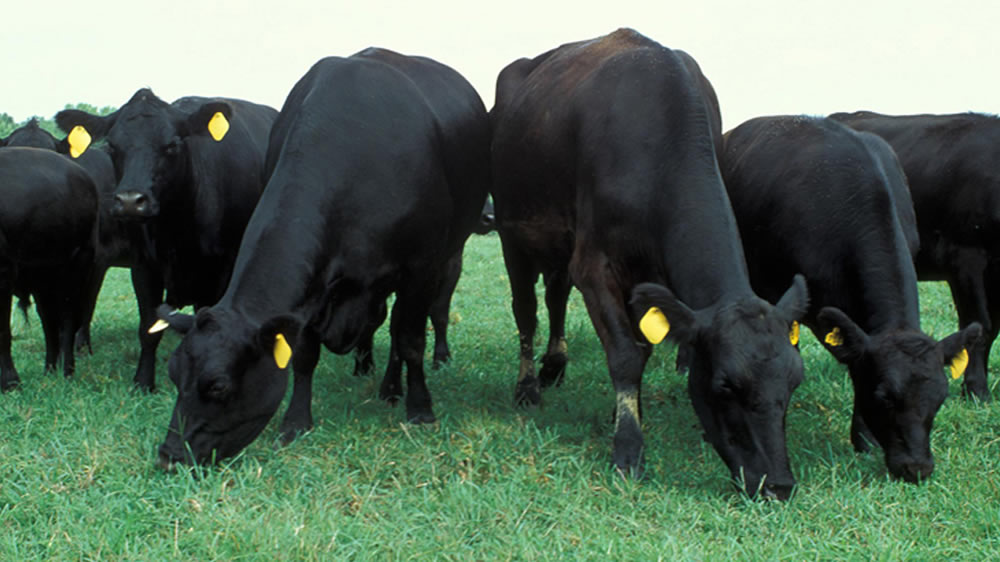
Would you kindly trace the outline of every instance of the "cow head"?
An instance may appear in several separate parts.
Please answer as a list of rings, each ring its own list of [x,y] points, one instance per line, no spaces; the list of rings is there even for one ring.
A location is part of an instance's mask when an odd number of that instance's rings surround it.
[[[867,450],[870,445],[864,441],[874,437],[877,445],[883,448],[888,469],[893,476],[913,483],[928,478],[935,468],[930,446],[930,435],[934,418],[948,394],[947,378],[942,368],[948,366],[959,377],[968,361],[967,347],[981,336],[982,329],[976,322],[939,342],[916,330],[889,331],[872,335],[867,334],[839,309],[825,306],[817,317],[825,345],[837,359],[848,367],[855,391],[855,421],[852,425],[852,441],[858,450]]]
[[[674,318],[667,334],[690,353],[688,388],[694,409],[703,427],[705,439],[711,443],[728,467],[734,480],[750,495],[784,500],[789,497],[795,484],[788,460],[785,436],[785,416],[792,393],[803,379],[802,361],[795,346],[798,340],[798,319],[807,311],[808,293],[804,279],[798,275],[775,307],[753,295],[740,300],[695,311],[691,310],[661,285],[640,284],[633,293],[632,309],[637,318],[652,306],[662,309],[667,319]]]
[[[236,311],[214,308],[201,309],[195,316],[175,314],[161,306],[161,319],[186,336],[170,357],[169,374],[177,388],[178,394],[166,438],[159,450],[159,465],[170,469],[175,463],[204,464],[234,456],[256,438],[274,415],[287,389],[287,368],[299,329],[297,320],[289,316],[278,316],[258,326]]]
[[[7,137],[0,140],[0,146],[19,147],[30,147],[51,150],[57,150],[58,143],[57,139],[47,131],[41,128],[37,120],[33,118],[25,125],[15,130]]]
[[[63,110],[56,115],[56,123],[68,134],[69,153],[76,158],[94,141],[105,139],[113,162],[118,183],[112,213],[120,218],[143,219],[158,216],[161,207],[179,187],[190,180],[190,146],[193,138],[213,138],[218,142],[225,136],[232,111],[230,106],[223,102],[208,102],[189,112],[184,112],[158,98],[149,89],[141,89],[118,111],[106,116],[97,116],[78,110]]]

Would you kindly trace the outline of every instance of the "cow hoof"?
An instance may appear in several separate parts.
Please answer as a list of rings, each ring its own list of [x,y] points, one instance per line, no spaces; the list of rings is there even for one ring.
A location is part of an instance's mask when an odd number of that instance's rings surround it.
[[[379,393],[379,398],[384,401],[390,406],[393,407],[397,405],[402,398],[402,388],[386,388],[384,384]]]
[[[567,358],[565,354],[556,354],[554,355],[547,355],[542,358],[542,365],[539,372],[539,379],[542,388],[546,388],[561,385],[564,379],[567,362]]]
[[[138,381],[134,381],[134,388],[144,393],[148,394],[152,394],[156,392],[155,385],[142,382]]]
[[[515,390],[515,403],[519,406],[536,406],[540,404],[541,400],[541,395],[539,382],[538,378],[534,376],[530,376],[519,381]]]
[[[0,392],[4,393],[19,389],[21,385],[20,379],[15,378],[12,380],[7,380],[3,381],[0,385]]]
[[[450,361],[451,357],[450,353],[441,356],[435,355],[434,360],[433,358],[432,368],[436,370],[440,368]]]
[[[82,354],[85,352],[90,355],[94,355],[93,354],[92,346],[89,337],[84,337],[77,335],[75,339],[74,347],[77,354]]]
[[[431,424],[437,421],[435,416],[430,410],[422,412],[407,413],[408,424]]]
[[[968,384],[968,383],[964,385],[963,384],[962,393],[963,398],[972,400],[976,400],[983,403],[990,401],[991,397],[988,389],[986,385],[974,384]]]
[[[356,358],[353,374],[356,377],[363,377],[370,376],[375,371],[375,364],[370,354],[360,358]]]
[[[302,428],[294,427],[284,427],[279,429],[278,445],[281,447],[287,446],[311,429],[311,427]]]
[[[624,479],[641,480],[644,475],[644,464],[641,458],[638,461],[630,464],[623,464],[615,463],[615,469],[617,474]]]

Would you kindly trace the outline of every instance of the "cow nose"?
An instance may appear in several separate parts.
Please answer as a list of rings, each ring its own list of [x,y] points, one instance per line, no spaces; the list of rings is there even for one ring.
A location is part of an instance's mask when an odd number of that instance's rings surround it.
[[[116,193],[113,209],[114,214],[121,216],[142,217],[152,216],[153,212],[149,197],[144,194],[137,192],[131,191]]]
[[[159,447],[158,452],[157,459],[155,463],[157,467],[169,473],[176,472],[178,466],[184,463],[184,459],[177,455],[172,453],[166,442]]]
[[[765,483],[761,492],[761,497],[766,500],[771,500],[786,501],[791,497],[794,487],[794,483]]]
[[[156,463],[157,467],[158,467],[166,472],[171,473],[176,472],[176,461],[172,460],[170,456],[166,454],[161,450],[158,455]]]
[[[898,476],[904,480],[911,483],[918,483],[929,478],[933,472],[934,468],[933,460],[926,462],[912,462],[903,464],[901,472]]]

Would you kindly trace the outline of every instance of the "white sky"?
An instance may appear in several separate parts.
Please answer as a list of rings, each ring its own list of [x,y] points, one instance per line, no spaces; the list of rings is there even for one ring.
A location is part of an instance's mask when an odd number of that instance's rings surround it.
[[[222,95],[265,103],[280,109],[287,92],[315,61],[328,54],[345,56],[369,46],[382,46],[405,53],[429,56],[457,69],[477,88],[488,108],[492,106],[495,77],[506,64],[519,57],[532,57],[562,43],[600,36],[622,26],[631,27],[667,46],[685,50],[695,57],[720,96],[725,130],[758,115],[793,113],[823,114],[843,110],[868,109],[891,113],[978,111],[1000,113],[1000,77],[998,73],[1000,2],[983,0],[912,1],[860,1],[762,0],[739,2],[718,0],[602,1],[495,0],[487,2],[453,0],[369,1],[307,0],[174,0],[155,4],[141,0],[79,1],[7,0],[0,11],[0,110],[20,121],[32,115],[51,116],[68,102],[120,106],[139,88],[148,86],[168,102],[185,95]]]

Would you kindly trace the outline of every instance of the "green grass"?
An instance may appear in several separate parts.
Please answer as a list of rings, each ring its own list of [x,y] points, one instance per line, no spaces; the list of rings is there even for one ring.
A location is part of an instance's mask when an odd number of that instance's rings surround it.
[[[809,336],[802,337],[807,379],[795,394],[788,416],[788,446],[799,489],[789,503],[750,502],[733,490],[723,463],[702,439],[682,378],[672,370],[673,352],[661,347],[651,359],[645,379],[644,429],[647,442],[647,476],[642,482],[622,481],[610,467],[612,392],[602,352],[577,292],[571,299],[568,326],[571,360],[563,387],[545,392],[543,407],[526,412],[511,405],[517,369],[517,339],[497,236],[470,239],[463,278],[453,301],[451,338],[454,362],[428,376],[439,424],[407,427],[401,411],[377,400],[378,378],[352,378],[352,359],[326,353],[317,371],[314,396],[316,429],[286,448],[275,447],[277,420],[242,455],[221,467],[167,475],[154,467],[154,454],[165,433],[175,393],[166,375],[166,358],[179,339],[167,335],[161,347],[157,394],[144,395],[129,389],[137,354],[134,302],[126,270],[113,270],[102,293],[93,329],[95,355],[78,359],[78,375],[72,380],[42,373],[44,347],[37,318],[28,326],[16,319],[15,359],[23,382],[22,390],[0,396],[0,560],[53,559],[201,560],[224,559],[519,559],[842,559],[985,560],[1000,555],[1000,406],[963,401],[956,381],[938,418],[932,443],[938,468],[930,481],[918,487],[888,479],[881,456],[854,454],[848,439],[852,389],[845,371]],[[955,330],[955,320],[946,286],[925,283],[921,288],[925,330],[940,338]],[[375,342],[378,367],[384,367],[388,346],[384,327]],[[546,318],[540,311],[540,343],[544,341]]]

